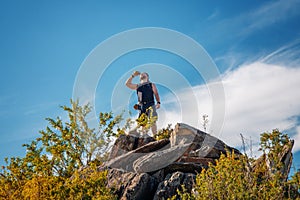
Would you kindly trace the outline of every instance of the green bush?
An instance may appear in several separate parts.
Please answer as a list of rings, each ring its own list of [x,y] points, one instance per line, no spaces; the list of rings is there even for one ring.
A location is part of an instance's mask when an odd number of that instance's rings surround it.
[[[99,165],[104,158],[109,147],[111,139],[110,138],[118,134],[114,133],[115,129],[121,130],[119,124],[123,117],[119,116],[113,117],[112,113],[100,113],[99,120],[99,130],[89,128],[86,119],[91,109],[89,105],[79,106],[78,102],[71,101],[71,107],[63,106],[62,109],[68,113],[69,121],[63,123],[59,116],[55,119],[47,118],[49,124],[44,131],[40,131],[40,136],[28,144],[23,145],[26,149],[26,154],[24,158],[14,157],[6,160],[7,166],[2,168],[2,173],[0,173],[0,199],[99,199],[116,199],[110,190],[105,187],[106,179],[106,171],[98,172],[95,167],[95,162]],[[88,170],[81,170],[84,166],[88,166]]]
[[[167,124],[169,125],[167,127],[162,129],[157,132],[158,133],[154,135],[154,137],[156,140],[169,139],[172,132],[173,132],[173,128],[171,128],[171,124]]]
[[[192,192],[187,192],[184,188],[175,195],[172,199],[214,199],[218,200],[225,199],[300,199],[299,195],[300,177],[299,172],[294,175],[289,181],[286,181],[281,171],[282,164],[277,156],[279,152],[281,152],[286,145],[292,145],[287,135],[281,133],[276,129],[271,133],[263,133],[261,136],[261,149],[264,154],[259,160],[249,159],[246,155],[238,156],[233,153],[227,152],[227,155],[221,155],[220,159],[216,161],[215,165],[210,164],[208,169],[203,169],[201,173],[197,174],[195,182],[193,186]],[[267,158],[272,159],[273,163],[270,169],[265,162]]]

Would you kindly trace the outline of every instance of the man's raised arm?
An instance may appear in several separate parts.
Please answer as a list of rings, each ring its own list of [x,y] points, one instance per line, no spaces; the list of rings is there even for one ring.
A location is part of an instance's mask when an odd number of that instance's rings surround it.
[[[132,80],[134,77],[139,75],[140,73],[137,71],[135,71],[127,80],[125,84],[127,87],[133,90],[136,90],[138,85],[137,84],[133,84],[132,81]]]

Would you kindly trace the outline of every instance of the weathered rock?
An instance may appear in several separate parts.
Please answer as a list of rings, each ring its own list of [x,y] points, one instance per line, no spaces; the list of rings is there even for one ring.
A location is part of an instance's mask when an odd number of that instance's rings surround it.
[[[234,148],[230,147],[220,140],[208,134],[182,123],[177,124],[174,130],[171,135],[170,142],[171,140],[171,148],[161,151],[157,151],[150,154],[145,155],[138,159],[134,163],[134,170],[137,172],[149,172],[161,169],[168,166],[174,162],[182,156],[187,157],[197,157],[202,158],[206,157],[216,159],[218,159],[222,153],[226,153],[226,150],[233,151],[240,155],[240,152]],[[205,163],[207,167],[207,162],[205,162]],[[189,159],[185,159],[186,161]]]
[[[149,143],[130,152],[128,152],[109,161],[104,165],[111,168],[121,169],[130,172],[134,172],[133,163],[138,159],[154,151],[156,151],[162,149],[168,149],[169,147],[169,140],[167,139],[163,139],[165,140],[154,141]]]
[[[189,147],[183,155],[183,156],[192,157],[204,157],[218,159],[222,153],[226,154],[226,150],[231,152],[233,151],[237,154],[241,154],[238,150],[234,148],[227,145],[222,141],[213,136],[188,125],[183,123],[178,123],[175,127],[175,128],[171,135],[170,140],[171,146],[177,145],[183,142],[186,143],[192,143]]]
[[[294,144],[294,140],[291,140],[290,142],[283,147],[283,151],[279,154],[279,158],[281,162],[283,165],[281,169],[281,172],[284,176],[284,180],[286,181],[288,177],[292,163],[293,158],[292,149]]]
[[[202,158],[197,160],[202,167],[207,167],[207,160],[200,160],[206,157],[207,158],[218,159],[222,153],[226,153],[226,150],[234,151],[238,154],[240,154],[238,150],[230,147],[220,140],[210,135],[180,122],[175,128],[171,135],[170,140],[171,147],[166,146],[167,140],[152,142],[136,149],[134,149],[137,145],[128,144],[129,142],[140,144],[149,142],[150,139],[146,139],[147,142],[136,143],[140,140],[132,136],[133,134],[129,135],[125,135],[120,139],[117,140],[113,148],[110,158],[114,158],[107,162],[106,166],[113,168],[123,169],[124,170],[133,172],[153,172],[164,168],[183,157],[186,162],[194,160],[197,158]],[[132,149],[136,150],[125,153],[126,151]],[[122,140],[126,144],[126,148],[122,142]],[[118,155],[115,159],[114,157]]]
[[[177,145],[164,150],[149,153],[137,159],[133,164],[134,170],[137,172],[150,172],[154,171],[159,170],[166,167],[174,162],[179,158],[182,156],[182,155],[186,150],[190,144],[185,144],[181,145]]]
[[[288,177],[292,163],[293,156],[292,151],[293,146],[294,144],[294,140],[291,140],[284,146],[282,151],[278,153],[277,157],[278,159],[282,164],[280,171],[283,175],[282,181],[286,181]],[[263,166],[265,163],[268,169],[268,175],[272,176],[273,175],[275,171],[271,169],[277,168],[273,166],[275,165],[275,164],[273,160],[271,160],[264,154],[258,158],[255,162],[252,170],[254,170],[254,171],[261,166]]]
[[[151,142],[155,141],[154,138],[149,136],[139,137],[131,132],[130,134],[126,135],[120,135],[118,139],[116,140],[114,145],[113,146],[109,156],[109,160],[110,160],[130,151],[134,150]]]
[[[126,172],[119,170],[115,169],[111,169],[108,173],[108,180],[107,186],[110,188],[114,188],[115,192],[118,196],[118,199],[125,200],[152,200],[158,184],[159,183],[156,178],[153,177],[146,173],[140,173]]]
[[[182,190],[181,185],[185,185],[188,192],[189,191],[190,192],[192,188],[192,186],[195,180],[195,175],[190,173],[175,172],[175,173],[167,175],[164,181],[159,184],[154,196],[153,200],[164,200],[171,197],[175,195],[177,191],[177,189]]]
[[[159,182],[163,181],[165,177],[166,173],[165,174],[165,170],[160,170],[158,171],[157,171],[153,173],[147,173],[149,174]]]

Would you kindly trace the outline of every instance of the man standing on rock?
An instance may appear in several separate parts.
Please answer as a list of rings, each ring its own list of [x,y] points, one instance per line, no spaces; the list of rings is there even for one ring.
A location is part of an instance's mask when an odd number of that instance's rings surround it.
[[[136,71],[127,79],[126,84],[126,86],[131,89],[137,91],[138,101],[139,102],[137,106],[140,113],[139,114],[139,118],[143,113],[146,114],[149,118],[156,117],[157,119],[157,114],[156,109],[160,109],[160,99],[157,88],[155,84],[149,81],[149,75],[145,72],[141,73],[137,71]],[[155,135],[157,131],[157,127],[156,122],[154,122],[151,128],[152,130],[152,134]],[[132,81],[133,78],[139,75],[140,80],[140,84],[133,84]],[[155,106],[154,95],[157,103]]]

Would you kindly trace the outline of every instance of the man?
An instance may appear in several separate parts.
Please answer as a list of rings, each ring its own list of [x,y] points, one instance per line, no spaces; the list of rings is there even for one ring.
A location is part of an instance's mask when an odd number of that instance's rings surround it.
[[[144,113],[149,117],[157,117],[157,114],[156,109],[160,109],[160,99],[157,88],[155,84],[150,82],[149,79],[149,75],[145,72],[141,73],[137,71],[136,71],[127,79],[126,84],[126,86],[131,89],[137,91],[138,100],[139,104],[139,108],[140,112],[139,117]],[[133,84],[132,81],[133,78],[139,75],[140,79],[140,83],[138,84]],[[155,121],[151,128],[152,130],[152,134],[155,135],[157,131],[157,126]],[[157,104],[155,105],[154,97],[155,97]]]

